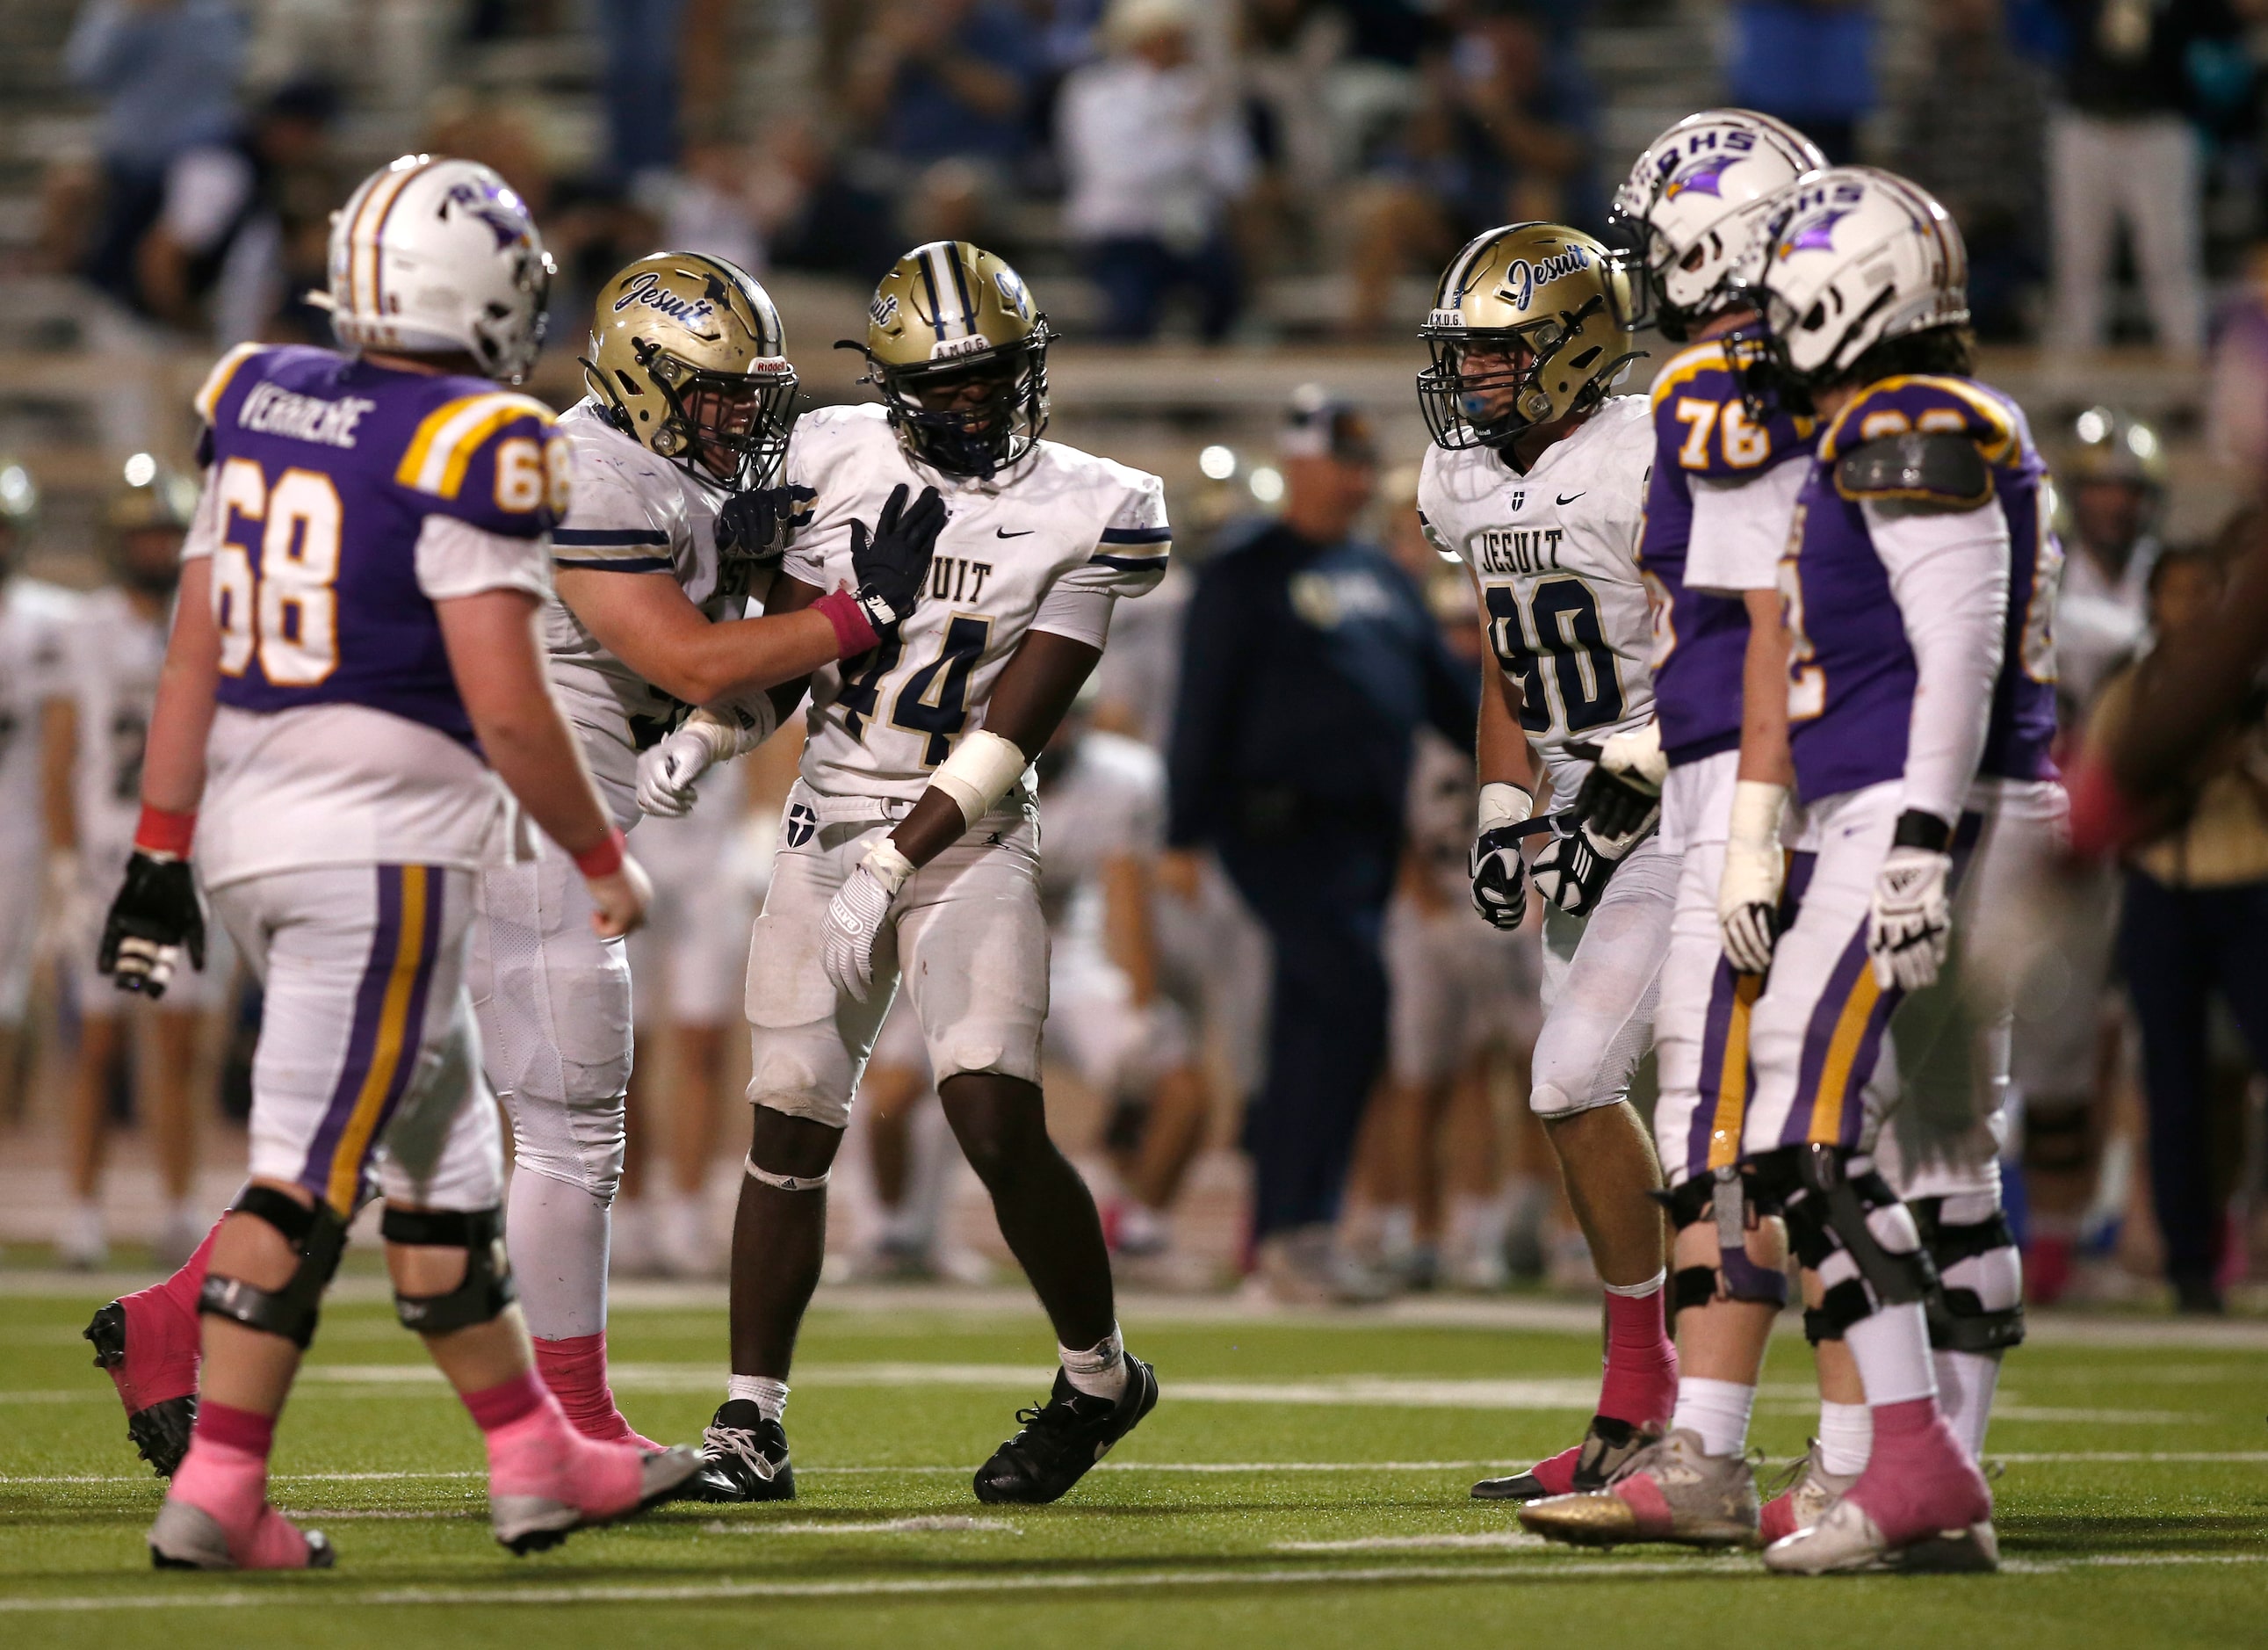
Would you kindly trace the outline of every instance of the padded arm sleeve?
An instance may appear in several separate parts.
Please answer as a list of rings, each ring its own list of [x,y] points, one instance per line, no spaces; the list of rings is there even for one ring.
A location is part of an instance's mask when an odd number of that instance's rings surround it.
[[[1736,481],[1699,476],[1690,479],[1692,512],[1685,578],[1688,588],[1725,595],[1777,587],[1778,564],[1787,541],[1797,497],[1812,467],[1800,458],[1778,464],[1758,475]]]
[[[1955,823],[1978,770],[2005,646],[2011,548],[2007,517],[1995,502],[1967,511],[1919,510],[1870,501],[1862,505],[1874,546],[1888,572],[1917,667],[1917,686],[1910,720],[1904,806]]]
[[[1112,589],[1101,588],[1067,578],[1057,579],[1042,599],[1031,623],[1030,629],[1064,636],[1100,650],[1105,646],[1117,596]]]

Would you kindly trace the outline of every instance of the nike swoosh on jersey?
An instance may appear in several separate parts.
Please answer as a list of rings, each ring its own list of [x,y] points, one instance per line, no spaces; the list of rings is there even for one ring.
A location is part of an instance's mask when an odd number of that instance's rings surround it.
[[[996,528],[996,536],[1001,539],[1007,539],[1022,536],[1030,536],[1035,530],[1025,530],[1012,532],[1005,528]]]
[[[1584,496],[1583,490],[1572,495],[1561,496],[1556,496],[1556,502],[1559,506],[1564,506]]]

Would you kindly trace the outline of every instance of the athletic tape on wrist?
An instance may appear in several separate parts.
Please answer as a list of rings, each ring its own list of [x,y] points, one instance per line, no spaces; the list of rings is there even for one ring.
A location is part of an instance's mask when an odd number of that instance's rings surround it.
[[[931,786],[949,795],[960,807],[967,824],[972,827],[986,816],[1020,778],[1029,762],[1018,746],[999,735],[980,729],[963,739],[932,778]]]
[[[830,1179],[831,1168],[816,1175],[786,1175],[774,1174],[762,1168],[750,1157],[744,1160],[744,1170],[747,1175],[777,1189],[789,1191],[800,1191],[823,1189]]]
[[[621,829],[610,826],[608,836],[598,843],[575,853],[572,857],[578,872],[588,880],[611,875],[621,869],[626,851],[626,836]]]
[[[894,898],[914,873],[917,868],[888,836],[883,836],[864,856],[862,863],[883,885],[887,892]]]
[[[1511,782],[1491,782],[1480,786],[1476,816],[1476,836],[1506,825],[1524,822],[1531,817],[1534,807],[1534,796],[1527,788]]]
[[[1728,838],[1734,846],[1759,850],[1777,850],[1788,795],[1787,787],[1769,782],[1736,780],[1730,812]]]
[[[189,853],[197,816],[195,811],[179,813],[160,809],[145,803],[142,807],[132,845],[138,851],[153,858],[186,858]]]

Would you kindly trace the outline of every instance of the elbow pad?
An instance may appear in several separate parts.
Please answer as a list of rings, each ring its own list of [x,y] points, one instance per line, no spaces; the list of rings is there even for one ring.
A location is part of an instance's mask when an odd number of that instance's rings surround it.
[[[1015,743],[981,728],[963,739],[932,778],[931,788],[946,793],[959,806],[968,826],[974,827],[1014,787],[1029,762]]]

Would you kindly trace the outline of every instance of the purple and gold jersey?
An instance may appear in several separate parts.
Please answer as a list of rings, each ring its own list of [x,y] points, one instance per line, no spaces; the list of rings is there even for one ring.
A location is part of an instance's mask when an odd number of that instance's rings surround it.
[[[1888,572],[1872,546],[1862,504],[1837,490],[1836,462],[1858,446],[1911,431],[1963,434],[1976,442],[1988,466],[1993,497],[1984,507],[2003,511],[2011,537],[2010,586],[2005,642],[1979,770],[1985,777],[2029,781],[2054,777],[2049,753],[2055,729],[2053,619],[2062,553],[2042,509],[2044,468],[2020,409],[2004,395],[1970,379],[1904,375],[1876,383],[1841,411],[1821,438],[1817,459],[1803,487],[1781,575],[1783,608],[1791,633],[1789,718],[1800,796],[1807,803],[1904,775],[1917,667]]]
[[[223,637],[221,704],[266,714],[319,704],[357,704],[404,717],[470,745],[474,731],[453,680],[433,601],[421,585],[420,556],[430,564],[445,551],[451,530],[540,541],[564,509],[571,456],[543,404],[482,379],[401,372],[318,348],[243,345],[222,358],[196,397],[217,508],[212,575],[215,612]]]
[[[1813,423],[1779,413],[1761,427],[1749,421],[1742,401],[1740,381],[1719,342],[1690,347],[1670,361],[1650,392],[1655,453],[1638,560],[1647,589],[1653,632],[1652,671],[1662,746],[1672,766],[1697,761],[1738,746],[1742,716],[1742,671],[1749,623],[1742,600],[1688,586],[1686,574],[1694,516],[1693,483],[1697,479],[1739,484],[1812,453]]]

